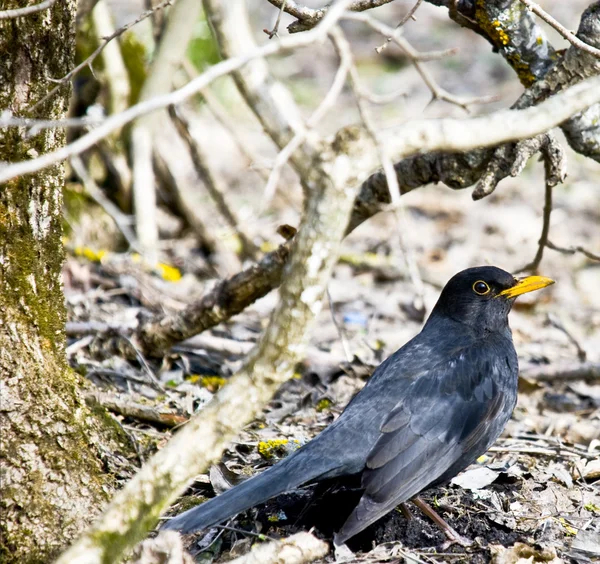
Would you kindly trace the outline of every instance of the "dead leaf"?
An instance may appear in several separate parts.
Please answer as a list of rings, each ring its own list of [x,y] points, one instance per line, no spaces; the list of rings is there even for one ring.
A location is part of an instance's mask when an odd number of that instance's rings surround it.
[[[485,466],[483,467],[477,467],[460,474],[451,480],[451,483],[467,490],[473,491],[482,489],[494,482],[499,475],[499,473]]]
[[[582,471],[583,478],[587,480],[594,480],[600,478],[600,459],[596,458],[588,461],[585,465]]]
[[[555,463],[550,468],[552,475],[558,480],[563,483],[566,487],[570,489],[573,485],[573,481],[566,468],[559,464]]]
[[[596,532],[587,530],[580,530],[578,533],[571,546],[572,550],[586,555],[596,557],[600,556],[600,532]]]
[[[536,563],[557,564],[564,564],[564,560],[558,557],[554,548],[547,548],[539,550],[522,543],[516,543],[513,547],[507,548],[500,545],[490,545],[490,550],[492,554],[492,564],[532,564]]]

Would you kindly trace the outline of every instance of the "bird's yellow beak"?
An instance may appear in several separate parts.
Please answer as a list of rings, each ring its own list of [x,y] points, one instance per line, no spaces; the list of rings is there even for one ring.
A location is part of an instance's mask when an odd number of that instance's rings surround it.
[[[541,289],[555,283],[552,279],[540,276],[529,276],[518,280],[514,286],[503,291],[498,294],[499,296],[503,296],[507,298],[514,298],[523,294]]]

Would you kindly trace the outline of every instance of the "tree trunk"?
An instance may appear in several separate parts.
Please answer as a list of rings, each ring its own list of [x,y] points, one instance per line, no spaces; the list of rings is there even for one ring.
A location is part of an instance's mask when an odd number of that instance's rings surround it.
[[[99,453],[122,439],[115,424],[105,415],[92,413],[77,395],[77,377],[66,364],[64,327],[66,315],[61,285],[63,250],[61,239],[63,166],[54,166],[33,175],[16,179],[0,187],[0,562],[47,562],[69,543],[103,506],[112,488]],[[63,77],[73,65],[76,1],[62,0],[46,10],[16,19],[0,20],[0,111],[9,110],[16,116],[29,116],[28,110],[54,86],[46,79]],[[21,128],[0,130],[0,161],[21,161],[58,148],[65,143],[64,130],[48,129],[28,138]],[[63,119],[68,106],[69,87],[65,86],[38,111],[48,119]],[[2,10],[24,7],[20,0],[10,0],[2,4]]]

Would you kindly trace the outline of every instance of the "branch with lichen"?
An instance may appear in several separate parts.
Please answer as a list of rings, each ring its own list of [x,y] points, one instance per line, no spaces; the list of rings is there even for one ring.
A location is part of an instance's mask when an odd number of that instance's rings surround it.
[[[509,63],[521,81],[528,89],[514,105],[518,108],[530,106],[581,80],[600,74],[600,58],[572,44],[562,55],[554,50],[532,12],[522,2],[508,2],[500,0],[451,1],[428,0],[431,4],[448,6],[450,17],[456,22],[471,29],[489,41],[492,45]],[[571,147],[584,156],[600,161],[600,105],[596,105],[565,122],[561,127]],[[577,38],[587,45],[596,49],[600,47],[600,1],[595,1],[583,12],[577,32]]]

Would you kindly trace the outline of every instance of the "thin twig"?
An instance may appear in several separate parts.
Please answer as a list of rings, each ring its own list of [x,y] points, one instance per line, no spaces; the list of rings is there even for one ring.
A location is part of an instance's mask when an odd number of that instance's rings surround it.
[[[358,70],[353,60],[350,46],[340,27],[335,27],[332,31],[330,35],[337,53],[341,60],[346,60],[349,65],[349,74],[351,86],[363,125],[374,143],[381,163],[385,173],[391,197],[392,203],[397,204],[400,200],[400,188],[394,171],[393,164],[384,145],[381,141],[373,124],[358,73]]]
[[[87,193],[95,202],[99,204],[112,219],[127,241],[130,247],[139,253],[141,251],[134,233],[131,227],[132,219],[126,215],[111,201],[107,198],[89,173],[79,155],[73,155],[70,160],[74,172],[81,180]]]
[[[586,43],[580,39],[573,33],[567,29],[549,14],[542,9],[539,5],[531,0],[519,0],[524,4],[534,13],[552,27],[569,42],[576,47],[596,57],[600,58],[600,50]]]
[[[487,452],[502,453],[513,453],[526,454],[555,457],[560,454],[555,450],[539,448],[525,447],[491,447]],[[561,455],[565,458],[572,458],[581,456],[579,453],[575,454],[569,452],[565,452]]]
[[[469,106],[474,104],[487,103],[497,100],[498,96],[493,96],[469,98],[464,98],[454,95],[447,91],[438,84],[432,74],[425,66],[420,63],[424,60],[430,60],[432,56],[425,54],[421,54],[404,38],[399,35],[397,31],[393,29],[376,19],[367,14],[350,13],[346,13],[343,19],[350,19],[355,21],[359,21],[366,24],[374,30],[383,35],[390,38],[407,56],[421,77],[433,96],[433,100],[442,100],[456,105],[467,111]],[[444,53],[450,53],[455,51],[447,51]],[[439,54],[440,53],[436,53],[436,58]]]
[[[83,69],[87,67],[93,72],[93,62],[102,52],[111,41],[121,35],[132,27],[151,16],[156,12],[172,4],[174,0],[165,0],[150,10],[144,12],[135,20],[122,26],[113,33],[103,39],[103,43],[97,47],[93,53],[63,77],[59,79],[47,79],[51,82],[57,83],[57,86],[54,88],[28,110],[31,113],[53,96],[58,92],[60,88]]]
[[[541,366],[524,369],[521,373],[521,377],[531,380],[542,382],[569,381],[574,380],[600,380],[600,363],[588,362],[584,363],[574,363],[566,365],[564,364]]]
[[[237,125],[224,108],[215,94],[213,94],[209,87],[199,93],[204,100],[205,106],[212,115],[223,127],[230,135],[236,146],[242,155],[246,157],[250,170],[254,171],[266,182],[269,176],[264,167],[260,166],[252,166],[261,159],[252,151],[251,144],[245,141],[240,137],[237,129]],[[185,59],[182,63],[182,67],[189,79],[197,78],[198,73],[189,59]]]
[[[576,445],[572,447],[565,446],[564,444],[558,436],[551,437],[544,435],[523,433],[511,437],[501,438],[495,443],[499,447],[506,442],[508,447],[512,443],[523,441],[530,441],[541,447],[548,446],[551,448],[555,448],[558,452],[562,451],[577,455],[581,457],[591,458],[595,458],[595,455],[587,451],[585,447]]]
[[[56,0],[45,0],[40,3],[35,5],[17,9],[6,10],[0,11],[0,20],[14,19],[17,18],[27,16],[31,14],[46,10],[52,7]]]
[[[195,168],[202,179],[207,190],[224,219],[237,235],[242,248],[242,254],[245,258],[256,260],[259,250],[252,240],[241,228],[239,220],[226,200],[225,192],[226,188],[224,180],[216,173],[208,163],[209,160],[203,148],[192,135],[189,121],[180,109],[172,105],[169,109],[169,114],[179,134],[187,145]]]
[[[552,185],[546,178],[545,189],[545,200],[543,212],[543,222],[541,235],[538,244],[538,248],[534,259],[529,263],[514,272],[519,273],[525,271],[529,271],[536,272],[543,257],[544,250],[546,246],[548,238],[550,225],[550,218],[552,210]]]
[[[269,175],[262,165],[254,166],[259,161],[260,157],[252,151],[252,143],[243,140],[238,133],[236,125],[228,114],[224,109],[219,101],[208,87],[200,93],[206,103],[206,107],[212,115],[223,127],[230,135],[241,154],[245,156],[250,166],[250,170],[256,172],[264,181],[268,180]],[[187,70],[188,65],[184,63]]]
[[[376,94],[363,88],[362,94],[365,99],[367,99],[370,103],[378,105],[388,104],[396,101],[398,98],[407,96],[407,92],[404,90],[400,90],[386,94]]]
[[[577,350],[577,356],[580,362],[585,362],[587,358],[587,354],[579,342],[565,326],[561,319],[559,318],[557,314],[548,314],[547,319],[549,324],[565,334],[565,335],[571,343]]]
[[[282,4],[279,10],[277,18],[274,26],[272,30],[263,29],[263,31],[268,35],[269,39],[271,39],[274,37],[278,37],[278,32],[281,20],[282,15],[284,12],[287,0],[283,0]]]
[[[152,386],[161,391],[164,392],[165,388],[155,375],[153,371],[149,365],[146,359],[134,341],[128,335],[124,333],[120,333],[119,336],[128,343],[135,352],[138,361],[147,375],[150,381]]]
[[[416,260],[412,251],[411,245],[407,244],[404,232],[410,232],[405,227],[407,223],[407,218],[401,200],[401,192],[393,163],[388,153],[386,146],[381,140],[372,122],[364,89],[361,83],[357,68],[352,59],[351,49],[340,28],[336,27],[332,31],[331,36],[340,58],[344,57],[350,61],[349,73],[351,86],[354,93],[358,109],[365,128],[374,142],[386,179],[391,198],[391,204],[396,220],[398,241],[400,252],[404,259],[409,276],[417,294],[416,307],[420,312],[424,305],[424,288]]]
[[[110,378],[112,381],[120,379],[134,382],[140,384],[148,384],[148,379],[142,377],[112,369],[102,368],[93,368],[86,371],[85,375],[88,380],[93,380],[94,377],[99,378]],[[92,335],[80,340],[85,342],[88,338],[93,339]]]
[[[401,20],[396,26],[395,31],[396,31],[403,27],[406,22],[413,17],[415,13],[421,4],[423,0],[417,0],[416,4],[409,11]],[[377,53],[381,53],[389,44],[393,40],[392,36],[390,36],[385,40],[387,41],[375,49]]]
[[[572,255],[576,253],[580,253],[592,260],[596,261],[600,261],[600,255],[593,253],[581,246],[569,247],[562,247],[558,246],[551,242],[552,241],[546,240],[546,246],[551,249],[560,253]]]
[[[340,63],[331,86],[329,90],[319,105],[307,121],[304,129],[297,132],[285,147],[278,153],[264,190],[261,208],[264,210],[272,200],[275,194],[280,177],[283,169],[293,153],[302,143],[305,140],[311,129],[317,126],[326,114],[333,106],[341,93],[350,67],[350,61],[345,53],[339,53],[340,59]]]

